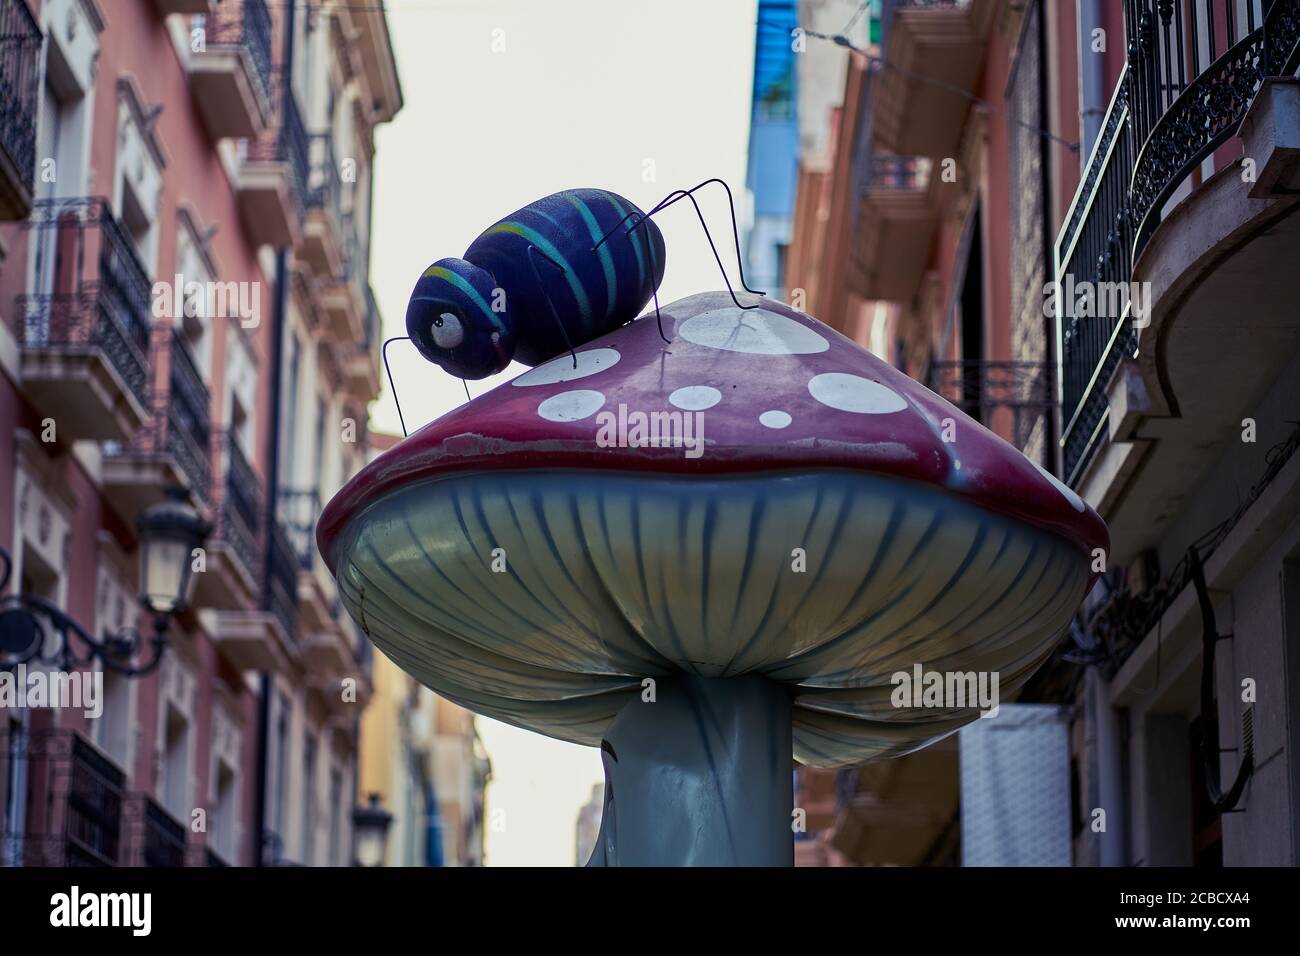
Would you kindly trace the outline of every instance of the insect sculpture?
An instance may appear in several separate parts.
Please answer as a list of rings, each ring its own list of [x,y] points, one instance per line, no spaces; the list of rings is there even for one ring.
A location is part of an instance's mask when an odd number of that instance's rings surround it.
[[[562,191],[535,201],[491,225],[472,242],[462,258],[438,259],[422,273],[410,298],[406,316],[408,336],[422,356],[458,378],[479,380],[502,370],[513,360],[533,367],[635,320],[653,296],[658,320],[657,290],[664,276],[666,250],[662,233],[650,217],[681,199],[691,200],[730,292],[732,287],[693,192],[713,182],[728,192],[737,260],[741,252],[731,191],[721,179],[710,179],[689,190],[676,190],[647,213],[611,191],[584,188]],[[741,285],[747,292],[763,294],[746,286],[741,266]]]

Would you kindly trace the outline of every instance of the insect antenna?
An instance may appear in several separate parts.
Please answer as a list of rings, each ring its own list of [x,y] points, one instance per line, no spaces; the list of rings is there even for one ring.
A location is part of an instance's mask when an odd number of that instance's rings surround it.
[[[464,388],[467,397],[467,401],[472,401],[472,397],[469,391],[466,380],[462,378],[462,384]]]
[[[397,341],[410,341],[410,336],[400,336],[386,339],[381,348],[381,356],[396,406],[404,438],[408,435],[401,409],[400,402],[391,372],[387,357],[387,348],[390,343]]]
[[[567,269],[534,245],[530,243],[526,251],[530,267],[555,321],[571,354],[574,368],[577,368],[576,352],[547,290],[546,284],[542,282],[537,267],[534,254],[541,257],[554,266],[563,274]]]

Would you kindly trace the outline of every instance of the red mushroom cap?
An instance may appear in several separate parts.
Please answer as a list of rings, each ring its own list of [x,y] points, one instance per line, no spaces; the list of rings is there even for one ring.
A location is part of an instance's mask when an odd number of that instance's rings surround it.
[[[642,318],[580,348],[575,361],[566,354],[529,371],[427,425],[367,465],[326,505],[318,525],[318,544],[331,570],[336,570],[335,543],[347,520],[388,491],[424,478],[489,469],[580,468],[701,476],[828,468],[850,468],[919,481],[1066,539],[1086,553],[1109,548],[1103,519],[1072,490],[965,413],[818,320],[772,300],[748,298],[762,307],[741,311],[724,292],[693,295],[662,308],[665,344],[652,317]],[[613,447],[597,438],[618,428],[621,405],[625,424],[635,413],[701,412],[703,448],[697,456],[679,444]]]

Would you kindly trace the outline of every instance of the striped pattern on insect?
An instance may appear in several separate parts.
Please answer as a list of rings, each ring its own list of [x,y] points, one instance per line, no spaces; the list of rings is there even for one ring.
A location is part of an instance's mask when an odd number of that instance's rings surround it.
[[[406,315],[408,337],[426,359],[461,379],[481,379],[504,369],[512,359],[533,367],[634,320],[657,292],[664,275],[666,252],[662,233],[650,217],[684,197],[692,202],[730,291],[731,286],[693,193],[708,183],[721,183],[732,206],[732,227],[739,261],[739,240],[730,190],[722,180],[710,179],[689,190],[676,190],[646,214],[627,199],[606,190],[583,188],[562,191],[530,203],[487,228],[471,244],[462,258],[440,258],[422,273],[411,296]]]
[[[473,241],[462,258],[440,259],[422,273],[407,309],[407,331],[420,354],[455,376],[477,380],[503,370],[512,359],[534,366],[634,320],[657,289],[664,275],[665,245],[660,229],[629,201],[603,189],[573,189],[542,198],[498,221]],[[641,222],[636,228],[618,230],[619,224]],[[612,229],[609,239],[596,247]]]

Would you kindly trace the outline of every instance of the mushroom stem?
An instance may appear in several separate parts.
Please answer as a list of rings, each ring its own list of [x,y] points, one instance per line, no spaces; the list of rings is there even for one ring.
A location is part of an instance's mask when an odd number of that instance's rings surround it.
[[[588,866],[626,865],[793,866],[793,779],[791,699],[786,687],[756,675],[716,680],[681,674],[647,683],[640,698],[624,706],[610,724],[601,746],[606,778],[604,810],[598,841]]]

